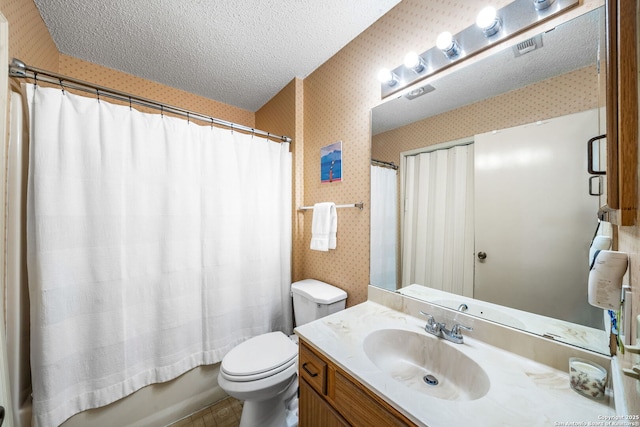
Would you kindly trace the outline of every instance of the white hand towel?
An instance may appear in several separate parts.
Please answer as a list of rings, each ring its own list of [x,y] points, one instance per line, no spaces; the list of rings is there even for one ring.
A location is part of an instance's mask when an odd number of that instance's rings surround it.
[[[312,234],[310,248],[311,250],[326,251],[336,248],[337,216],[335,204],[331,202],[314,204],[312,226]]]

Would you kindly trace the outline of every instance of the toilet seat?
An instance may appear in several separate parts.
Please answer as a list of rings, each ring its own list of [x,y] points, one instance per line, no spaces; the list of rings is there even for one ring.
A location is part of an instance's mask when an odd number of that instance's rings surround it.
[[[231,350],[223,359],[221,366],[220,374],[227,380],[241,382],[253,381],[269,377],[285,370],[297,363],[298,347],[284,334],[278,331],[256,336],[240,344]]]

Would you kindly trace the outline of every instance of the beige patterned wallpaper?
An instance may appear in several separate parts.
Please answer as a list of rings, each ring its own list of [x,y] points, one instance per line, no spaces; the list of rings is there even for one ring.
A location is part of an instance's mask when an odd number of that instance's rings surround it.
[[[303,171],[302,167],[304,151],[303,134],[303,81],[296,78],[291,82],[266,104],[256,112],[256,127],[271,132],[291,137],[293,141],[291,145],[293,164],[293,171],[292,184],[293,188],[292,201],[292,281],[303,280],[304,254],[303,248],[304,242],[304,222],[305,216],[297,211],[297,207],[302,205],[304,192],[303,183]]]
[[[60,74],[139,96],[197,112],[247,126],[254,127],[255,115],[251,112],[197,95],[137,77],[132,75],[91,63],[60,53],[58,70]],[[155,113],[160,112],[151,110]]]
[[[32,66],[53,71],[58,71],[58,51],[33,1],[29,0],[0,0],[0,10],[9,23],[9,57],[19,59]]]
[[[591,109],[598,107],[599,80],[595,65],[587,67],[516,90],[408,125],[376,135],[372,139],[372,157],[379,160],[394,162],[398,165],[401,152],[444,142],[452,141],[497,129],[502,129]]]
[[[304,276],[328,282],[345,290],[348,294],[347,305],[353,305],[366,300],[369,274],[369,111],[371,92],[347,80],[341,80],[341,74],[348,76],[352,67],[360,67],[348,48],[343,50],[305,80],[304,115],[304,137],[305,145],[304,168],[304,205],[330,201],[340,204],[350,204],[363,201],[366,207],[363,211],[353,208],[338,209],[337,249],[327,252],[310,251],[309,247],[312,215],[312,211],[305,211],[304,242]],[[320,184],[320,148],[340,140],[343,144],[343,181],[335,183]],[[365,67],[361,72],[369,71]]]

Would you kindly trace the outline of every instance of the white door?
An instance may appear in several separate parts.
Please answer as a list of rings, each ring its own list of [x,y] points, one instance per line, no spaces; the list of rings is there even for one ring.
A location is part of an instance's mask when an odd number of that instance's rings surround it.
[[[475,283],[474,296],[479,299],[581,324],[602,328],[602,311],[590,306],[587,301],[588,249],[597,225],[598,198],[588,194],[587,141],[599,133],[597,109],[541,122],[478,135],[475,140]]]
[[[404,157],[403,165],[404,183],[403,187],[404,207],[402,230],[402,285],[418,284],[464,296],[473,297],[473,145],[467,144],[438,149]]]

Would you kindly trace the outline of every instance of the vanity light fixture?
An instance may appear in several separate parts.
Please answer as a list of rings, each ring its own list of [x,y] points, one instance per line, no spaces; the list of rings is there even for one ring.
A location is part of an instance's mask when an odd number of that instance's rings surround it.
[[[457,34],[447,32],[439,34],[435,46],[420,54],[409,54],[405,59],[405,63],[391,70],[382,70],[378,75],[381,85],[381,95],[383,99],[391,95],[407,89],[411,86],[465,59],[559,15],[578,5],[581,0],[513,0],[511,3],[497,10],[491,7],[486,7],[481,10],[474,25],[471,25]]]
[[[409,52],[404,59],[404,66],[409,69],[413,70],[414,72],[418,74],[424,71],[425,67],[425,64],[423,60],[417,53],[413,52]]]
[[[444,53],[447,58],[451,59],[456,57],[461,53],[461,48],[457,41],[455,40],[450,32],[443,32],[438,35],[436,42],[436,46]]]
[[[378,79],[383,85],[387,85],[391,87],[395,86],[398,82],[399,80],[397,75],[387,68],[383,68],[379,71],[378,75]]]
[[[490,37],[494,35],[499,32],[502,27],[502,23],[501,19],[497,15],[497,11],[493,6],[488,6],[480,11],[476,19],[476,24],[482,31],[485,37]]]

